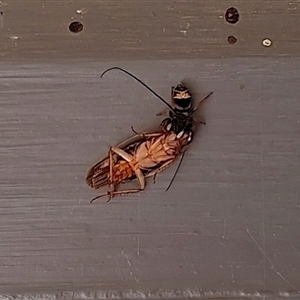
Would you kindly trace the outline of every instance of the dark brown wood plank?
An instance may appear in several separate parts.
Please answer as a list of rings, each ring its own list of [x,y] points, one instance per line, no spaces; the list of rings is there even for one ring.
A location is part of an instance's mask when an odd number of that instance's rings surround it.
[[[0,52],[3,59],[14,60],[80,59],[108,60],[171,59],[184,59],[257,56],[299,56],[299,50],[299,1],[219,1],[194,1],[186,0],[174,2],[170,0],[160,1],[148,0],[144,1],[134,0],[132,1],[8,1],[0,6],[2,12],[1,19],[1,37]],[[224,17],[226,10],[233,6],[238,9],[240,16],[239,22],[233,25],[228,23]],[[82,32],[75,34],[69,31],[69,24],[74,21],[81,21],[84,27]],[[262,47],[262,40],[266,38],[271,39],[273,43],[272,47]],[[236,44],[230,45],[227,40],[232,34],[237,40]]]

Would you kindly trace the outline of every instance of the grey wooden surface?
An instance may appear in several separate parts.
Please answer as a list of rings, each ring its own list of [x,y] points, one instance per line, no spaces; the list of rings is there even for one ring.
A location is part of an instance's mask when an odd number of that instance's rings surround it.
[[[275,62],[271,59],[258,59],[254,62],[246,59],[187,61],[117,62],[121,66],[129,69],[167,98],[172,84],[182,80],[189,84],[197,100],[212,90],[215,94],[203,105],[200,114],[208,124],[199,129],[170,191],[164,192],[176,166],[169,168],[159,176],[155,185],[149,180],[145,193],[116,198],[108,204],[103,200],[89,205],[89,199],[98,194],[85,185],[84,178],[86,170],[107,152],[108,148],[131,135],[130,125],[142,131],[156,127],[161,120],[154,115],[164,107],[142,87],[123,74],[112,72],[100,80],[98,74],[111,64],[93,63],[49,65],[3,65],[1,75],[1,221],[1,289],[5,291],[24,288],[65,289],[80,288],[153,290],[157,288],[180,288],[197,287],[207,290],[228,291],[239,290],[252,293],[259,291],[298,291],[299,285],[300,244],[299,239],[299,123],[300,105],[298,100],[300,60],[281,59]]]
[[[182,2],[166,1],[157,2],[123,1],[83,2],[79,1],[41,2],[2,1],[0,21],[1,42],[0,93],[1,146],[0,151],[0,203],[1,207],[0,230],[0,294],[69,291],[100,291],[95,297],[209,297],[297,297],[300,288],[299,163],[300,67],[299,50],[299,1],[238,1]],[[99,75],[106,68],[115,65],[123,67],[137,75],[164,97],[169,98],[171,86],[183,79],[198,100],[213,90],[213,96],[205,102],[198,113],[208,124],[197,129],[194,141],[170,190],[164,193],[176,167],[172,166],[159,175],[155,185],[148,179],[146,191],[138,194],[116,198],[107,204],[104,199],[90,205],[88,201],[99,193],[86,186],[84,179],[87,169],[106,154],[110,147],[131,136],[131,126],[140,131],[154,130],[162,120],[154,115],[165,107],[144,88],[123,74],[113,71],[100,80]],[[224,10],[235,5],[241,13],[240,23],[229,25],[223,20]],[[68,24],[77,18],[84,23],[84,31],[76,35],[67,31]],[[272,48],[262,47],[261,40],[267,36],[273,40]],[[235,35],[239,41],[233,46],[227,43],[227,35]]]

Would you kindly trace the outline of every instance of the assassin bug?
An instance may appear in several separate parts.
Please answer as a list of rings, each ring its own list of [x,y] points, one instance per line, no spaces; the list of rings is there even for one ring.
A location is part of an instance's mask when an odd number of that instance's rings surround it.
[[[107,193],[93,198],[90,203],[103,196],[109,196],[108,202],[115,196],[123,194],[134,193],[144,190],[145,186],[145,177],[155,176],[162,171],[172,163],[180,153],[182,156],[175,173],[167,189],[167,191],[173,181],[182,161],[185,152],[192,141],[193,137],[193,126],[194,120],[192,116],[194,112],[198,109],[201,102],[210,96],[212,92],[199,102],[195,108],[192,107],[192,97],[188,89],[181,83],[171,89],[172,106],[168,103],[159,95],[139,79],[124,69],[117,67],[113,67],[104,71],[100,77],[101,77],[107,72],[114,69],[122,71],[136,80],[161,100],[170,109],[158,115],[169,114],[161,123],[158,132],[139,134],[133,130],[136,135],[120,144],[116,147],[111,147],[108,156],[93,166],[88,172],[86,177],[86,181],[88,185],[95,189],[108,185],[109,187]],[[139,188],[123,190],[115,190],[119,184],[133,180],[137,179],[139,184]],[[201,121],[200,123],[206,124]]]

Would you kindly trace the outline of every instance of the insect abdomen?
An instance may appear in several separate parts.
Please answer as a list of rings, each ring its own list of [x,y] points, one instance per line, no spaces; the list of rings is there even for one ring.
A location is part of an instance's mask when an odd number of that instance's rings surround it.
[[[126,161],[122,160],[120,162],[113,166],[113,178],[111,178],[111,183],[115,185],[116,185],[131,178],[135,176],[135,173],[132,167]]]

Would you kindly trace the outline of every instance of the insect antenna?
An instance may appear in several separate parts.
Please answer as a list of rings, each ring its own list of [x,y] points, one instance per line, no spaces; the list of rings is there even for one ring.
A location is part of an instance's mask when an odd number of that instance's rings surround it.
[[[165,191],[168,191],[172,184],[177,174],[183,160],[185,153],[186,152],[183,152],[179,162],[177,166],[176,170],[170,182]]]
[[[199,109],[199,108],[203,101],[209,98],[213,93],[214,92],[210,92],[207,96],[200,100],[196,106],[197,107],[194,107],[191,113],[192,114]]]
[[[101,79],[105,74],[106,73],[112,70],[117,70],[121,71],[125,73],[137,81],[147,89],[159,99],[171,110],[175,113],[175,112],[172,106],[158,94],[152,89],[143,82],[138,78],[134,75],[124,69],[123,69],[119,67],[113,67],[106,69],[100,76]]]

